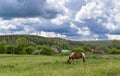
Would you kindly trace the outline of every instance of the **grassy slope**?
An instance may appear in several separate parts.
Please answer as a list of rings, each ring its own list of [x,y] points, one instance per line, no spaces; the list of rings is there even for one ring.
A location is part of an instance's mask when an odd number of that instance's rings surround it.
[[[38,56],[16,55],[0,55],[0,76],[120,76],[120,56],[111,56],[113,57],[105,56],[107,57],[91,56],[87,57],[87,61],[88,62],[84,63],[81,61],[77,60],[75,64],[66,64],[65,62],[67,58],[66,56]]]

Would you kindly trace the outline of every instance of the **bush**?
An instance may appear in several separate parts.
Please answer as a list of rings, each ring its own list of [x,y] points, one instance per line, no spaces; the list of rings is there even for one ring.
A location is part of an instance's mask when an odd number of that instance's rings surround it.
[[[6,48],[6,53],[9,54],[14,54],[15,52],[15,50],[16,46],[12,45],[7,45]]]
[[[92,51],[90,47],[86,46],[82,46],[81,48],[86,52],[91,52]]]
[[[39,45],[37,46],[37,50],[41,50],[43,46]]]
[[[27,54],[32,54],[35,49],[33,46],[27,46],[29,47],[25,47],[24,50]]]
[[[75,48],[71,51],[74,52],[84,52],[84,50],[82,48],[78,47],[79,48]]]
[[[67,56],[71,53],[66,52],[68,53],[60,53],[57,55],[62,56]]]
[[[26,54],[26,53],[23,47],[17,46],[16,46],[15,50],[15,54]]]
[[[42,46],[40,54],[41,53],[43,55],[52,55],[53,54],[53,50],[49,47],[45,46]]]
[[[4,40],[0,42],[0,54],[5,54],[6,52],[6,50],[7,42]]]
[[[106,46],[97,46],[95,49],[95,50],[100,51],[108,52],[109,48]]]
[[[41,54],[41,50],[36,50],[31,53],[34,55],[40,55]]]
[[[107,53],[112,54],[120,54],[120,50],[118,49],[112,48],[114,49],[112,49]]]
[[[98,51],[94,50],[93,49],[93,54],[101,54],[101,51],[100,51],[96,50]]]

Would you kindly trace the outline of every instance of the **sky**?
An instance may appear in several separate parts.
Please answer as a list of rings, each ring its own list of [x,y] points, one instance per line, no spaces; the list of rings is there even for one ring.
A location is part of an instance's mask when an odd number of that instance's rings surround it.
[[[115,39],[120,40],[120,0],[0,0],[0,35],[22,34],[35,35],[46,37],[58,37],[73,40],[111,40]]]

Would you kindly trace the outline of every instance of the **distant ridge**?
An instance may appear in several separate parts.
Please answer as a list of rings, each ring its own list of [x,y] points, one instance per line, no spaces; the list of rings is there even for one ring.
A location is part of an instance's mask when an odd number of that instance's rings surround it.
[[[45,37],[34,35],[0,35],[0,41],[5,40],[10,44],[16,44],[16,41],[18,38],[22,38],[21,37],[26,39],[27,41],[35,43],[37,45],[44,45],[56,47],[66,49],[67,48],[71,48],[75,46],[79,46],[90,45],[98,45],[99,46],[104,45],[108,45],[112,43],[112,40],[108,40],[94,41],[74,41],[61,38],[53,37]]]

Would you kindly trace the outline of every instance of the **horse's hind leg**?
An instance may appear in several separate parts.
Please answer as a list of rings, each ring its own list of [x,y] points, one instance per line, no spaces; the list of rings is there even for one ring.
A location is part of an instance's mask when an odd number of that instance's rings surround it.
[[[83,62],[85,62],[85,58],[83,56],[82,60],[83,58]]]

